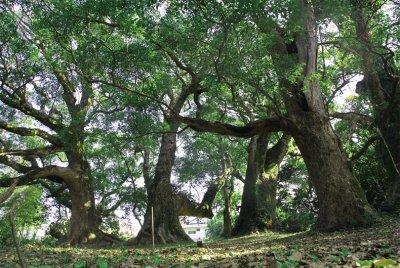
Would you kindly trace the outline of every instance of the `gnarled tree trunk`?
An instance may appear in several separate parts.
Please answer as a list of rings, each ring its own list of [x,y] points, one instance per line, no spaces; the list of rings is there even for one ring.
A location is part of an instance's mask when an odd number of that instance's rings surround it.
[[[283,39],[277,47],[280,52],[293,59],[299,64],[303,65],[303,75],[295,81],[290,81],[285,77],[280,78],[281,86],[286,89],[284,96],[285,103],[291,122],[291,133],[301,153],[307,167],[311,183],[315,189],[318,200],[318,215],[316,224],[317,230],[328,231],[354,226],[365,225],[373,211],[366,200],[365,195],[359,183],[353,175],[346,156],[342,150],[341,145],[331,126],[328,113],[318,82],[315,78],[317,57],[317,41],[316,20],[312,4],[305,0],[298,0],[302,9],[300,21],[304,30],[295,34],[293,43],[287,43]],[[278,69],[286,64],[279,58],[274,60],[278,63]]]
[[[248,149],[248,153],[247,166],[240,211],[236,224],[232,231],[232,235],[244,235],[255,231],[264,229],[266,227],[260,217],[257,203],[256,190],[256,183],[265,160],[265,153],[267,148],[268,142],[267,136],[263,135],[251,137]]]
[[[258,205],[259,213],[263,221],[266,225],[266,227],[271,229],[275,227],[276,216],[277,190],[277,183],[279,166],[287,152],[290,138],[288,135],[284,134],[280,140],[271,148],[266,151],[265,161],[261,172],[259,176],[259,181],[257,185],[257,193]]]
[[[170,179],[175,158],[176,146],[176,133],[165,133],[162,137],[158,161],[156,166],[154,178],[148,190],[148,196],[147,207],[143,225],[138,235],[134,240],[134,244],[149,244],[152,242],[151,209],[153,206],[154,216],[155,243],[171,243],[191,241],[190,237],[185,233],[180,223],[178,210],[173,191]]]
[[[88,176],[81,174],[76,177],[74,181],[69,183],[68,185],[71,201],[71,208],[70,229],[68,237],[68,240],[71,245],[87,243],[93,242],[98,240],[99,236],[98,228],[100,223],[95,211],[95,207],[94,194]]]
[[[318,215],[316,226],[319,230],[328,231],[354,226],[359,226],[367,223],[368,217],[373,212],[366,199],[363,191],[359,183],[353,175],[350,168],[347,158],[341,148],[340,143],[331,126],[328,117],[321,117],[317,114],[308,111],[298,120],[302,127],[298,132],[294,132],[293,136],[300,151],[307,167],[312,185],[315,189],[318,200]]]
[[[257,184],[257,200],[260,217],[265,224],[267,229],[274,229],[276,220],[277,188],[277,182],[278,168],[277,166],[260,175],[261,178]]]
[[[69,167],[73,172],[73,177],[66,177],[64,180],[68,188],[71,202],[71,210],[70,227],[68,235],[68,241],[70,245],[93,243],[100,240],[100,235],[99,227],[101,220],[96,213],[94,193],[90,176],[90,167],[88,162],[83,157],[81,146],[75,145],[71,151],[67,152],[67,156],[69,161]],[[75,144],[82,144],[78,142]]]

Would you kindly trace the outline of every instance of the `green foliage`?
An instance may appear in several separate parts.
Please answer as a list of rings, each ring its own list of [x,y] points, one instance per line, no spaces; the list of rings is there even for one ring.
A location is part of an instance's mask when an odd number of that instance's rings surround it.
[[[220,213],[219,213],[213,217],[207,224],[207,229],[206,234],[207,238],[212,239],[222,238],[223,226],[223,215]]]
[[[361,267],[372,267],[373,263],[373,261],[371,260],[360,260],[356,262],[357,265]]]
[[[0,220],[0,244],[7,245],[11,243],[11,227],[9,222],[8,213],[10,207],[15,201],[17,204],[15,211],[15,226],[20,238],[26,239],[35,238],[35,234],[42,223],[44,223],[45,217],[45,208],[43,204],[43,191],[40,187],[32,186],[28,186],[16,190],[13,196],[1,207]]]
[[[380,259],[374,262],[374,267],[379,268],[381,268],[393,266],[397,265],[397,262],[391,259],[381,258],[383,259]]]
[[[108,261],[102,258],[101,258],[97,260],[96,263],[98,267],[99,268],[108,268],[109,266],[108,262],[106,262]]]
[[[285,231],[294,232],[304,231],[307,230],[314,224],[315,216],[314,214],[308,211],[298,211],[294,209],[289,209],[285,210],[279,207],[276,210],[276,219],[278,228]]]
[[[297,158],[293,158],[286,162],[281,168],[278,178],[278,196],[276,212],[276,227],[281,230],[293,232],[296,232],[308,230],[314,223],[316,216],[316,197],[309,185],[307,172],[303,161]]]
[[[75,262],[73,266],[75,268],[86,268],[87,266],[86,261],[84,260],[79,260]]]
[[[217,194],[215,202],[218,207],[218,212],[214,216],[207,224],[207,230],[206,234],[207,238],[212,239],[218,239],[223,237],[222,235],[224,227],[223,210],[223,198],[221,193]],[[236,210],[236,207],[239,203],[241,198],[241,194],[238,192],[234,192],[232,196],[231,207],[231,212],[232,226],[234,226],[238,216],[239,216]]]

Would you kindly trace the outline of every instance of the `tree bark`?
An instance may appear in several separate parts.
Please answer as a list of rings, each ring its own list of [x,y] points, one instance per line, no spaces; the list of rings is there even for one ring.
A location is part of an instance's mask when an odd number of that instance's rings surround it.
[[[257,191],[258,207],[261,217],[267,228],[271,229],[275,228],[276,214],[277,181],[278,177],[279,166],[287,152],[290,136],[284,134],[278,142],[271,148],[266,151],[265,161],[263,166],[262,171],[259,176],[259,181],[257,185]]]
[[[272,229],[275,227],[276,217],[276,207],[277,199],[276,201],[277,193],[277,181],[278,167],[276,166],[260,175],[260,179],[257,185],[257,200],[260,217],[265,224],[267,229]]]
[[[305,162],[309,173],[311,183],[315,189],[318,200],[318,215],[316,226],[318,230],[326,231],[330,231],[353,226],[365,225],[367,222],[368,215],[372,215],[372,210],[367,202],[363,191],[359,183],[353,175],[346,157],[341,148],[339,141],[332,128],[327,117],[322,118],[312,113],[308,113],[303,115],[299,120],[303,126],[298,132],[294,132],[293,136]]]
[[[174,193],[170,181],[173,165],[175,160],[176,144],[176,133],[165,133],[162,137],[158,161],[156,166],[154,178],[151,183],[148,195],[147,207],[143,225],[139,233],[133,242],[136,244],[149,244],[152,242],[151,217],[151,206],[154,210],[154,234],[156,243],[174,243],[191,241],[190,237],[185,233],[180,223],[178,210],[176,202],[173,196]]]
[[[221,182],[223,178],[219,177],[214,180],[210,184],[204,194],[202,201],[199,203],[191,199],[186,193],[180,192],[175,193],[174,196],[177,203],[178,211],[179,216],[191,216],[201,218],[207,218],[211,219],[214,215],[213,216],[212,206],[216,195],[221,187]]]
[[[100,221],[97,216],[95,208],[94,193],[89,178],[83,174],[81,174],[72,182],[68,183],[68,187],[71,200],[71,209],[70,228],[68,238],[68,242],[72,245],[89,243],[93,243],[99,240],[99,227]]]
[[[68,188],[71,201],[71,214],[68,238],[68,243],[72,245],[85,244],[90,244],[102,242],[111,242],[109,237],[100,230],[101,219],[97,213],[96,208],[93,185],[91,175],[90,166],[84,157],[82,145],[85,137],[82,132],[81,135],[77,135],[77,140],[72,139],[70,150],[66,152],[69,163],[69,167],[73,172],[73,176],[65,177],[63,178]]]
[[[224,209],[223,212],[223,234],[221,234],[225,237],[230,237],[232,234],[232,228],[231,207],[231,203],[232,195],[234,190],[234,186],[233,181],[231,177],[227,178],[225,178],[225,182],[223,186]]]
[[[259,135],[251,138],[248,149],[247,167],[244,186],[242,196],[241,206],[238,219],[232,231],[232,235],[243,235],[251,233],[255,231],[264,229],[266,226],[261,220],[258,208],[256,194],[256,183],[265,160],[265,154],[268,143],[267,135]]]

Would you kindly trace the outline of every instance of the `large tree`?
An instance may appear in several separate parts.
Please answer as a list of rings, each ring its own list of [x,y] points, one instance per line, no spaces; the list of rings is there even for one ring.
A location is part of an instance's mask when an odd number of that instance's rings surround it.
[[[275,166],[279,164],[287,151],[287,146],[288,138],[285,134],[274,146],[268,147],[271,137],[267,135],[262,135],[251,138],[248,147],[247,165],[242,196],[240,212],[233,231],[233,235],[244,235],[259,230],[263,230],[268,227],[271,227],[272,223],[268,223],[269,219],[275,219],[275,213],[277,178],[277,173],[272,170]],[[275,173],[269,176],[269,172]]]
[[[274,18],[274,13],[261,3],[254,3],[237,7],[223,2],[221,6],[234,9],[236,16],[245,13],[250,15],[256,26],[252,31],[258,31],[261,36],[268,37],[269,43],[265,44],[272,60],[272,64],[279,92],[284,104],[285,112],[272,117],[251,122],[243,126],[239,126],[176,115],[179,121],[198,131],[205,131],[247,138],[258,134],[279,131],[286,131],[292,135],[302,155],[310,175],[310,181],[317,194],[319,212],[316,227],[321,230],[332,230],[345,227],[365,224],[367,220],[373,213],[358,182],[353,175],[346,156],[343,151],[339,139],[335,134],[329,120],[330,117],[319,85],[317,67],[317,20],[315,16],[315,6],[307,1],[294,1],[289,17],[279,13],[286,18],[284,22],[279,22]],[[254,24],[248,24],[247,27],[254,27]]]
[[[88,43],[83,39],[78,40],[58,32],[51,27],[47,20],[45,7],[26,4],[17,9],[15,5],[1,5],[2,27],[2,35],[9,38],[2,39],[1,52],[1,89],[0,96],[2,115],[0,126],[3,132],[1,163],[13,169],[18,174],[14,177],[11,175],[0,180],[1,186],[9,186],[14,180],[18,180],[18,185],[24,185],[45,180],[58,184],[56,191],[61,192],[68,190],[67,202],[71,210],[70,227],[68,238],[69,243],[76,244],[89,242],[104,238],[104,234],[99,230],[100,218],[95,208],[95,198],[90,165],[85,155],[85,141],[88,135],[87,128],[92,118],[93,106],[95,102],[94,86],[87,82],[87,78],[92,76],[93,58],[87,58]]]

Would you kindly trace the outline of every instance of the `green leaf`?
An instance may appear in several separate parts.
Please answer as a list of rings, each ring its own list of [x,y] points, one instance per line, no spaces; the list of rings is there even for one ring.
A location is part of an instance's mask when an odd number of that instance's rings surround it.
[[[381,258],[383,259],[381,259],[374,261],[374,267],[379,268],[388,267],[394,265],[398,264],[397,263],[397,262],[391,259]]]
[[[347,248],[344,248],[340,250],[340,255],[343,257],[348,257],[346,256],[350,255],[351,251]]]
[[[341,257],[332,255],[330,258],[332,262],[339,264],[340,262],[340,258]]]
[[[78,260],[76,263],[75,261],[74,268],[85,268],[86,266],[86,261],[84,260]]]
[[[96,261],[98,267],[101,268],[107,268],[109,267],[108,262],[104,259],[98,259],[97,262]]]
[[[371,267],[373,263],[373,261],[371,260],[360,260],[356,262],[356,265],[362,267]]]

